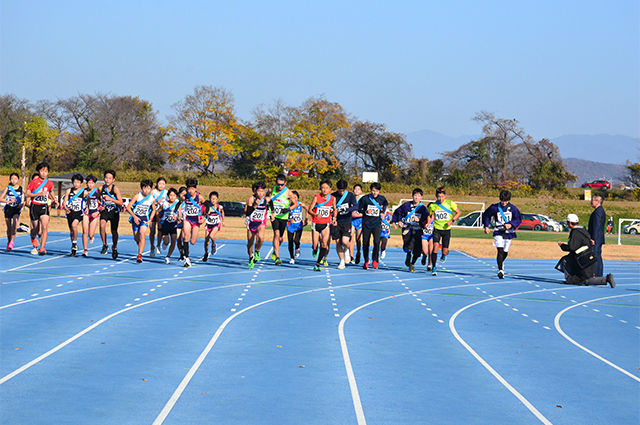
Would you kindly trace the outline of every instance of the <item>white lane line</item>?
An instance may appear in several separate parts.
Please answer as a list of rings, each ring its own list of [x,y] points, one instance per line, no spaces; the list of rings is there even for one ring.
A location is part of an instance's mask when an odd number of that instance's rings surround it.
[[[609,361],[578,343],[567,335],[560,327],[560,319],[565,312],[582,304],[584,304],[580,303],[566,308],[557,314],[554,320],[554,323],[557,331],[570,342],[575,345],[579,348],[590,354],[603,362],[616,369],[635,380],[640,382],[640,378],[632,374]],[[621,298],[621,295],[612,296],[595,299],[586,302],[584,303],[589,303],[614,298]],[[627,294],[623,296],[627,296],[640,295],[637,293],[632,294]]]
[[[482,364],[493,376],[525,405],[542,423],[549,425],[553,424],[543,415],[521,394],[512,386],[496,371],[470,346],[460,337],[455,327],[455,320],[459,314],[472,307],[490,300],[491,299],[486,299],[468,305],[458,311],[450,318],[449,325],[451,331],[456,339]],[[502,296],[505,297],[527,294],[527,293],[542,292],[539,290],[534,291],[524,292],[519,292]]]

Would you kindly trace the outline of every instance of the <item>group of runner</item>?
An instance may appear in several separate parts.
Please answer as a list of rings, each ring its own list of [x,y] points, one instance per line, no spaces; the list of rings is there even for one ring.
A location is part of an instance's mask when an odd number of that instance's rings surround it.
[[[436,202],[423,203],[423,191],[419,188],[413,189],[412,200],[400,205],[392,214],[387,200],[381,193],[381,183],[370,183],[368,194],[364,194],[362,185],[356,184],[349,192],[347,180],[338,180],[335,192],[331,180],[321,180],[319,191],[308,205],[301,202],[299,193],[287,187],[286,175],[281,174],[276,177],[275,187],[268,189],[264,181],[255,183],[245,206],[248,264],[250,270],[261,260],[260,250],[265,240],[266,228],[270,220],[273,232],[271,261],[281,266],[281,248],[287,233],[289,263],[293,265],[300,254],[300,241],[304,227],[311,221],[314,270],[319,271],[322,264],[326,265],[332,239],[339,259],[338,269],[344,269],[347,264],[359,265],[363,256],[363,269],[377,269],[384,256],[391,228],[401,228],[406,267],[413,273],[418,258],[433,275],[437,275],[437,254],[442,247],[441,264],[447,260],[451,237],[451,228],[461,214],[456,203],[448,199],[444,188],[436,189]],[[7,252],[13,249],[20,212],[25,205],[30,207],[32,254],[46,255],[46,247],[50,208],[62,208],[66,213],[72,246],[70,256],[77,256],[79,227],[82,226],[83,256],[88,256],[88,244],[93,243],[98,221],[103,246],[100,254],[108,253],[107,226],[109,222],[112,237],[111,256],[117,260],[118,228],[121,212],[127,210],[138,249],[137,262],[141,263],[148,233],[150,245],[150,257],[154,257],[166,249],[165,262],[170,265],[173,252],[177,248],[185,267],[191,266],[190,245],[196,245],[200,227],[205,226],[203,262],[216,253],[216,236],[224,225],[225,216],[217,192],[213,191],[206,198],[198,192],[198,180],[187,179],[184,187],[167,189],[166,180],[160,176],[155,183],[144,179],[140,184],[140,190],[125,207],[120,190],[115,184],[116,171],[105,170],[103,187],[97,188],[98,179],[91,174],[85,178],[78,173],[71,177],[72,187],[67,190],[58,206],[52,184],[48,179],[49,165],[41,162],[25,191],[20,187],[18,173],[11,174],[9,183],[0,196],[0,202],[6,203],[5,212],[8,239]],[[504,278],[504,260],[521,219],[519,210],[510,203],[510,193],[502,190],[499,203],[490,206],[484,213],[485,233],[495,224],[494,236],[500,278]]]

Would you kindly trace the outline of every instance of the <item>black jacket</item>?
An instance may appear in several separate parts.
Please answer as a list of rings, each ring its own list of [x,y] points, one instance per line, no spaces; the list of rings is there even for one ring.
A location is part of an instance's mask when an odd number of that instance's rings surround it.
[[[601,205],[594,209],[594,210],[590,217],[588,227],[588,232],[595,245],[601,245],[605,243],[605,226],[607,218],[604,208]]]
[[[585,245],[591,248],[591,236],[585,228],[581,226],[577,226],[572,229],[569,235],[569,239],[567,244],[563,244],[559,247],[564,251],[570,252],[567,256],[566,272],[571,275],[567,280],[568,283],[579,284],[594,276],[595,264],[582,269],[578,265],[575,259],[577,250]]]

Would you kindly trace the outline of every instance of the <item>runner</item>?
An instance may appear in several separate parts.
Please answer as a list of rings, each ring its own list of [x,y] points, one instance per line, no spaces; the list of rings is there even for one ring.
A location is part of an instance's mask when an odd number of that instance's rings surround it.
[[[428,215],[426,207],[422,204],[423,192],[421,188],[415,188],[412,193],[413,200],[405,203],[400,206],[394,211],[392,220],[394,229],[397,228],[397,222],[402,227],[403,249],[406,255],[405,263],[411,273],[415,271],[415,263],[422,253],[422,242],[423,228],[426,223]]]
[[[83,213],[83,245],[85,248],[83,254],[84,257],[88,257],[88,251],[87,247],[89,243],[93,244],[96,230],[99,221],[100,213],[99,209],[100,201],[100,193],[96,187],[97,177],[92,175],[88,175],[86,180],[87,184],[86,193],[86,202],[85,209]]]
[[[53,189],[53,183],[48,180],[49,166],[47,162],[42,162],[35,167],[39,175],[31,181],[27,187],[26,198],[31,198],[31,209],[30,213],[31,225],[31,239],[33,247],[31,254],[36,255],[46,255],[46,250],[45,246],[48,238],[48,226],[50,217],[49,206],[50,201],[56,208],[57,203]],[[40,246],[39,246],[37,237],[40,236]]]
[[[145,179],[140,184],[141,191],[132,198],[126,209],[130,216],[129,221],[132,225],[132,229],[134,234],[134,239],[138,245],[137,263],[141,263],[145,244],[146,233],[150,223],[153,219],[156,212],[155,201],[151,193],[153,184],[151,180]]]
[[[253,268],[255,263],[261,261],[260,250],[264,242],[265,231],[268,218],[268,210],[270,202],[270,198],[266,196],[266,184],[263,182],[256,182],[252,187],[253,195],[247,201],[245,205],[245,211],[247,231],[247,250],[249,257],[248,265],[249,269]]]
[[[70,256],[75,258],[78,248],[77,244],[78,230],[78,226],[83,220],[83,216],[86,210],[86,194],[85,189],[81,187],[84,180],[83,176],[77,172],[71,178],[71,180],[73,187],[66,190],[62,204],[65,211],[72,244]],[[87,238],[83,234],[83,252],[87,252]]]
[[[434,222],[435,216],[429,213],[427,220],[422,229],[422,258],[421,262],[423,266],[424,266],[429,258],[429,262],[427,266],[427,271],[431,271],[431,258],[433,250],[433,240]],[[426,208],[428,212],[431,204],[429,203]]]
[[[381,225],[380,246],[380,260],[384,259],[386,255],[386,249],[388,241],[391,235],[390,232],[391,225],[390,222],[392,217],[391,213],[389,209],[387,209],[382,217]]]
[[[273,251],[271,258],[277,266],[282,264],[279,254],[280,246],[283,242],[287,226],[290,211],[291,199],[290,191],[286,185],[286,178],[284,174],[279,174],[276,178],[276,186],[272,189],[271,196],[271,201],[273,205],[273,214],[271,217],[271,222],[274,233],[273,240]]]
[[[290,258],[289,264],[295,264],[295,258],[300,257],[300,241],[304,228],[308,223],[307,216],[308,207],[303,203],[299,201],[299,193],[296,191],[291,191],[291,204],[289,218],[287,226],[288,242],[288,247]],[[295,248],[295,255],[294,252],[294,246]]]
[[[180,256],[178,261],[184,262],[184,252],[182,234],[184,228],[185,206],[185,202],[187,190],[186,186],[181,186],[178,191],[179,211],[179,217],[178,222],[176,226],[177,234],[177,247],[179,251]]]
[[[489,234],[491,221],[495,222],[495,228],[493,233],[494,239],[494,245],[497,249],[497,255],[498,275],[499,279],[504,279],[504,260],[507,258],[512,240],[517,237],[516,230],[522,222],[521,214],[517,207],[510,203],[511,196],[511,192],[507,190],[502,190],[499,196],[500,202],[489,206],[484,212],[483,217],[483,222],[485,234]]]
[[[353,211],[352,214],[352,234],[356,236],[351,238],[350,248],[350,253],[351,263],[356,264],[360,264],[361,254],[362,224],[362,214],[358,211]],[[353,189],[353,193],[356,198],[356,201],[358,204],[363,195],[362,187],[360,184],[356,184]],[[357,252],[354,259],[354,243],[357,248]]]
[[[109,169],[104,172],[104,179],[105,183],[101,190],[101,195],[102,205],[100,208],[100,233],[103,246],[100,254],[106,254],[108,250],[106,231],[107,222],[110,222],[110,226],[112,237],[112,257],[115,261],[118,257],[117,247],[118,239],[118,229],[120,217],[120,212],[123,205],[123,200],[119,188],[114,185],[116,174],[115,170]]]
[[[349,250],[352,246],[351,242],[352,236],[352,213],[357,210],[358,206],[355,195],[347,190],[348,185],[347,181],[342,179],[337,182],[338,190],[331,195],[337,200],[336,206],[337,212],[337,224],[331,227],[331,238],[336,241],[336,249],[340,262],[337,269],[344,269],[346,263],[350,262],[350,255]]]
[[[163,241],[162,247],[163,251],[169,248],[165,258],[165,264],[171,264],[170,258],[173,252],[179,237],[178,232],[178,223],[182,220],[181,207],[182,203],[179,198],[178,193],[175,188],[170,188],[167,195],[167,200],[163,203],[162,208],[158,210],[161,216],[160,223],[160,230]]]
[[[149,224],[150,255],[153,259],[156,255],[161,253],[159,248],[161,241],[161,235],[158,230],[157,243],[156,245],[156,227],[159,227],[159,222],[161,217],[160,210],[167,198],[166,181],[164,177],[159,177],[156,182],[156,186],[152,192],[152,197],[154,198],[156,207],[158,210],[154,216],[153,220]]]
[[[432,275],[437,276],[436,261],[437,263],[437,252],[442,245],[442,252],[441,263],[445,263],[449,250],[451,234],[450,229],[460,215],[460,212],[456,203],[446,199],[446,193],[445,188],[441,187],[436,190],[436,202],[430,204],[429,213],[435,215],[433,238],[433,248],[431,260],[432,270]]]
[[[7,230],[7,252],[10,252],[14,247],[14,243],[17,231],[20,215],[25,202],[25,198],[22,187],[19,184],[20,176],[16,173],[11,173],[9,185],[4,190],[0,196],[0,202],[5,203],[4,210],[5,219]]]
[[[218,205],[218,201],[219,197],[218,192],[214,191],[209,194],[209,200],[205,202],[206,232],[204,243],[204,251],[203,262],[207,261],[209,257],[208,248],[210,239],[212,244],[212,248],[211,255],[215,255],[217,251],[217,247],[215,238],[217,234],[225,224],[224,223],[224,213],[222,205]]]
[[[315,195],[308,212],[312,217],[312,252],[317,261],[314,267],[314,271],[320,271],[320,265],[324,262],[327,266],[326,258],[329,251],[329,241],[330,233],[329,224],[336,225],[337,210],[336,209],[336,198],[331,196],[330,192],[332,185],[331,181],[327,180],[322,180],[320,184],[321,193]]]
[[[380,242],[382,218],[385,214],[388,203],[385,197],[380,194],[381,186],[379,182],[375,182],[370,184],[370,194],[362,197],[359,202],[359,212],[363,215],[362,220],[362,234],[363,240],[364,262],[363,269],[369,269],[369,250],[371,237],[373,234],[373,258],[372,265],[373,269],[377,269],[379,260]]]
[[[203,205],[205,201],[204,197],[197,191],[198,181],[193,178],[186,180],[186,186],[187,190],[185,195],[184,206],[184,215],[182,237],[183,241],[184,267],[191,267],[190,257],[190,245],[196,245],[200,225],[205,222],[202,213]]]

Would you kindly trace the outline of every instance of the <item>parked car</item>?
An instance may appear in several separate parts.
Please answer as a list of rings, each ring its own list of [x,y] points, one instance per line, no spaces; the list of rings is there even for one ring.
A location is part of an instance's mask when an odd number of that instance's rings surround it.
[[[228,216],[244,217],[244,211],[245,203],[239,202],[223,201],[219,203],[223,207],[225,216],[230,217]]]
[[[604,180],[597,180],[587,183],[582,184],[582,188],[603,189],[610,189],[611,187],[610,183],[608,181]]]
[[[556,232],[560,232],[563,231],[563,226],[559,222],[548,216],[542,215],[540,214],[536,214],[539,220],[546,224],[546,227],[548,231]]]
[[[483,212],[481,211],[475,211],[468,214],[463,217],[458,218],[456,224],[459,226],[483,226],[482,220],[482,216]]]
[[[522,216],[522,221],[517,230],[530,230],[541,231],[546,229],[547,225],[542,221],[538,218],[537,214],[523,213]]]
[[[635,235],[640,233],[640,218],[636,220],[627,225],[623,226],[623,233],[628,234]]]

